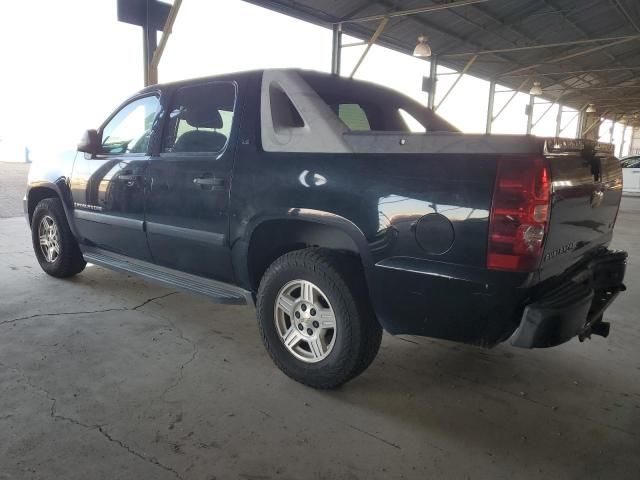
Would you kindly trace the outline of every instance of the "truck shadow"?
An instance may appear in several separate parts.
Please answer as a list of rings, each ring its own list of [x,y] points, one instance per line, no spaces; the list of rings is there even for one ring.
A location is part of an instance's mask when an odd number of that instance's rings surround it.
[[[514,462],[520,467],[512,473],[527,471],[533,476],[545,472],[556,472],[566,478],[593,477],[626,478],[640,466],[640,393],[632,382],[633,374],[622,374],[610,364],[602,366],[595,357],[588,357],[590,346],[598,356],[605,349],[603,339],[600,345],[580,345],[577,341],[552,350],[526,351],[502,345],[490,350],[425,338],[385,336],[384,348],[368,372],[332,395],[353,410],[369,410],[381,423],[363,426],[368,432],[402,448],[415,449],[415,445],[404,443],[409,439],[435,456],[467,450],[470,457],[487,462]],[[603,457],[607,459],[609,471],[603,465]]]

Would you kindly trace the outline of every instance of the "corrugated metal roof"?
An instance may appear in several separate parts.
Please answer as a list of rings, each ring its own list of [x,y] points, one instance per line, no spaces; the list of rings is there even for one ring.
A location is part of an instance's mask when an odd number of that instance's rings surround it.
[[[517,88],[528,78],[526,92],[534,80],[541,82],[545,97],[554,100],[560,96],[562,103],[579,109],[588,103],[595,103],[599,112],[611,118],[613,114],[625,115],[625,119],[639,123],[634,116],[640,114],[640,0],[488,0],[484,2],[448,9],[391,18],[377,43],[408,54],[412,53],[419,35],[426,34],[433,52],[438,55],[440,64],[460,71],[475,53],[480,53],[468,72],[485,79],[493,79],[512,88]],[[353,23],[348,20],[452,2],[439,0],[245,0],[255,4],[324,26],[343,22],[343,32],[367,41],[379,25],[379,20]],[[580,44],[516,50],[510,49],[570,42],[586,41]],[[481,53],[489,50],[511,50],[488,53]]]

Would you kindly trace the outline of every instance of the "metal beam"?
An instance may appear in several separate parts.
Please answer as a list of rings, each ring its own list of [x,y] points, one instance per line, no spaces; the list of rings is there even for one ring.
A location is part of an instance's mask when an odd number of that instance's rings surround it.
[[[526,78],[520,85],[517,89],[513,90],[513,92],[511,96],[507,101],[502,107],[498,113],[493,117],[492,121],[494,121],[499,117],[512,101],[518,93],[521,93],[521,91],[530,79]]]
[[[598,90],[617,89],[621,89],[640,88],[640,85],[612,85],[608,86],[602,86],[584,87],[570,88],[572,87],[567,88],[555,89],[543,89],[543,93],[555,92],[562,91],[562,92],[566,91],[577,92],[589,90]]]
[[[487,111],[486,121],[486,125],[485,134],[491,134],[493,121],[493,115],[495,96],[496,81],[491,81],[490,83],[488,104]]]
[[[161,59],[169,37],[172,31],[173,26],[181,6],[182,0],[174,0],[164,26],[162,36],[158,45],[158,46],[153,53],[153,56],[148,69],[147,85],[155,84],[158,83],[158,66]]]
[[[558,105],[558,112],[556,116],[556,129],[555,136],[558,137],[560,136],[563,110],[563,105],[559,104]]]
[[[586,38],[589,38],[591,35],[581,27],[572,20],[569,17],[573,10],[566,13],[552,0],[543,0],[545,4],[552,8],[556,13],[560,15],[562,19],[576,31]],[[623,66],[620,62],[619,58],[609,52],[603,52],[615,65],[619,66]]]
[[[552,72],[538,72],[534,75],[539,76],[544,76],[565,75],[591,73],[604,72],[619,71],[636,70],[640,70],[640,66],[630,66],[628,67],[622,67],[608,68],[585,70],[562,71]],[[506,77],[513,78],[524,77],[528,77],[532,74],[527,74],[503,75],[498,75],[498,78]]]
[[[574,40],[572,41],[543,44],[534,45],[519,47],[511,47],[507,48],[478,51],[444,54],[443,57],[450,58],[473,55],[480,55],[502,53],[509,53],[519,51],[524,51],[537,49],[552,48],[563,46],[569,46],[602,42],[612,42],[611,45],[607,44],[598,46],[598,48],[606,48],[618,42],[630,41],[640,39],[640,35],[627,35],[629,36],[606,37],[591,39]]]
[[[333,25],[332,46],[331,73],[335,75],[339,75],[341,68],[341,62],[342,40],[342,25],[340,24]]]
[[[435,106],[435,100],[437,80],[438,55],[433,55],[430,60],[430,88],[428,100],[428,108],[433,110]]]
[[[464,44],[479,48],[483,46],[474,40],[475,37],[471,35],[464,37],[459,36],[455,32],[443,27],[442,24],[437,24],[433,22],[426,21],[423,17],[413,16],[403,17],[406,19],[416,23],[429,31],[437,32],[442,34]],[[391,12],[400,11],[388,0],[373,0],[369,5],[379,5],[390,9]],[[505,62],[522,66],[525,66],[520,62],[514,61],[510,58],[496,54],[495,56],[503,63]]]
[[[582,136],[583,137],[597,125],[601,124],[601,118],[603,118],[610,113],[609,111],[605,111],[602,115],[599,115],[595,121],[585,130],[583,131]]]
[[[557,63],[598,51],[603,49],[608,48],[635,40],[640,39],[640,35],[621,37],[617,40],[603,45],[599,45],[586,50],[563,55],[559,57],[551,57],[546,59],[542,62],[506,72],[503,75],[523,72],[540,66],[544,64]],[[602,41],[606,39],[596,39],[592,40],[586,40],[578,41],[581,43],[591,43],[594,41]]]
[[[454,82],[446,92],[442,99],[440,101],[435,108],[435,111],[437,111],[457,85],[461,79],[466,73],[473,64],[477,58],[477,56],[473,56],[467,63]]]
[[[631,26],[637,31],[640,32],[640,27],[631,16],[620,2],[619,0],[613,0],[613,2],[617,9],[621,14],[623,17],[629,24]]]
[[[614,139],[614,130],[617,118],[617,114],[614,114],[612,121],[611,119],[610,136],[610,143],[613,143]]]
[[[356,18],[341,20],[341,23],[357,23],[381,20],[384,18],[398,17],[449,9],[454,8],[461,7],[478,3],[483,3],[490,0],[458,0],[445,4],[438,4],[412,9],[389,12],[382,14]]]
[[[560,123],[560,128],[556,135],[556,136],[560,136],[562,133],[574,120],[578,119],[578,126],[580,121],[579,118],[581,115],[583,110],[586,109],[586,106],[576,112],[571,118],[564,126],[564,128]]]
[[[535,97],[531,94],[530,97],[527,112],[527,127],[526,131],[527,135],[531,134],[532,129],[533,125],[533,112],[535,104]]]
[[[628,126],[628,122],[625,122],[622,135],[622,139],[619,151],[619,157],[621,158],[623,154],[623,150],[625,145],[625,139],[626,131]]]
[[[388,16],[381,19],[381,21],[376,30],[368,42],[366,47],[358,61],[355,66],[349,78],[353,78],[358,69],[364,60],[369,51],[374,43],[376,42],[378,38],[382,33],[389,20]]]
[[[554,102],[549,102],[549,106],[547,108],[538,119],[534,122],[533,121],[532,128],[533,128],[538,125],[538,124],[546,115],[551,109],[554,105],[558,104],[560,109],[559,101],[561,97],[560,95]]]

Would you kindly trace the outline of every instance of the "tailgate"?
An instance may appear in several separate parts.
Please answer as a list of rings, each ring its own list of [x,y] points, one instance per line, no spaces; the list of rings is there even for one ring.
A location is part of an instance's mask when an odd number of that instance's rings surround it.
[[[599,247],[606,246],[610,242],[622,194],[622,172],[620,164],[613,154],[613,145],[601,144],[584,140],[564,141],[550,138],[545,145],[545,155],[550,162],[552,185],[552,205],[547,236],[540,268],[541,278],[545,279],[563,272],[569,267],[583,259]]]

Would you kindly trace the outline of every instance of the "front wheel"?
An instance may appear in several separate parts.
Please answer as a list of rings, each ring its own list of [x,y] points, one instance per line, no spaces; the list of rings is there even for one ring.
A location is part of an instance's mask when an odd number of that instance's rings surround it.
[[[72,276],[82,271],[85,267],[86,263],[79,248],[76,240],[71,231],[66,218],[62,204],[58,198],[47,198],[38,203],[33,214],[31,226],[33,247],[37,259],[41,267],[46,273],[55,277],[64,278]]]
[[[289,252],[278,259],[269,267],[260,284],[257,306],[259,326],[263,342],[274,362],[283,372],[295,380],[312,387],[322,389],[336,388],[364,371],[374,359],[380,345],[382,331],[370,307],[359,261],[351,256],[317,248]]]

